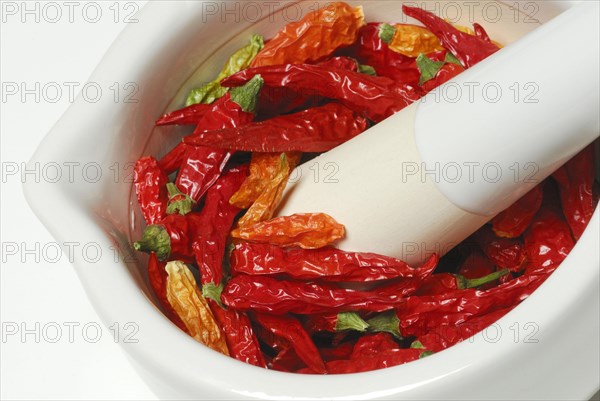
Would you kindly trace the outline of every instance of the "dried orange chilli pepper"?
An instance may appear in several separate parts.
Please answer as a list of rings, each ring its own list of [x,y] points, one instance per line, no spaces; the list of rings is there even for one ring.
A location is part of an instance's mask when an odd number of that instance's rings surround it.
[[[230,198],[229,203],[241,209],[245,209],[249,208],[265,189],[274,178],[277,175],[281,156],[279,153],[253,153],[249,167],[250,173],[237,192]],[[299,162],[302,154],[298,152],[287,152],[285,154],[291,171]]]
[[[235,229],[231,233],[232,237],[253,242],[266,243],[285,247],[290,246],[297,246],[306,249],[317,249],[331,244],[345,236],[345,229],[343,225],[338,223],[329,215],[322,213],[305,213],[279,217],[266,221],[258,223],[250,227],[243,227]]]
[[[172,261],[167,263],[165,268],[168,274],[167,281],[167,297],[169,302],[179,317],[184,323],[188,331],[193,338],[214,350],[229,355],[226,341],[207,303],[196,284],[194,277],[188,267],[182,261]]]
[[[336,50],[341,47],[350,45],[356,41],[359,29],[365,24],[362,7],[354,8],[343,2],[335,2],[308,14],[302,20],[287,24],[274,38],[269,41],[253,60],[251,67],[270,65],[302,63],[316,61],[330,55]]]
[[[421,53],[425,54],[444,49],[439,40],[432,32],[425,28],[419,26],[406,24],[397,24],[393,25],[387,24],[381,24],[380,29],[380,37],[388,46],[391,50],[409,57],[417,57]]]
[[[238,227],[248,227],[265,220],[272,218],[275,210],[279,204],[282,198],[284,190],[286,186],[290,171],[290,167],[285,153],[281,153],[277,175],[273,179],[267,186],[260,196],[256,200],[250,208],[238,222]]]

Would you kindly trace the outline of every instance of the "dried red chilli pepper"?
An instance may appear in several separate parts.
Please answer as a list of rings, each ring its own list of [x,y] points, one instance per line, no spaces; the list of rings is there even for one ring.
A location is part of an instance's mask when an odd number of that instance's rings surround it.
[[[333,285],[290,281],[281,281],[265,276],[257,276],[239,275],[232,278],[224,288],[221,299],[225,305],[241,310],[253,310],[264,313],[279,314],[291,313],[302,314],[330,313],[352,311],[371,311],[375,312],[387,310],[403,304],[406,296],[415,292],[422,283],[423,278],[410,278],[391,283],[368,291],[359,291],[337,287]],[[431,273],[435,268],[439,259],[438,255],[432,255],[425,264]]]
[[[440,86],[447,82],[458,75],[465,71],[463,67],[453,63],[446,63],[439,71],[435,77],[435,78],[428,81],[424,83],[421,87],[424,92],[427,93]]]
[[[189,334],[185,325],[179,317],[169,302],[167,295],[167,273],[165,269],[165,263],[160,262],[154,252],[149,254],[148,269],[148,276],[150,285],[160,304],[167,317],[178,327],[185,332]]]
[[[212,283],[217,286],[221,284],[223,278],[222,265],[227,239],[235,218],[241,210],[229,203],[229,199],[239,188],[247,176],[248,166],[240,166],[229,170],[222,176],[215,183],[207,192],[204,205],[196,222],[193,240],[193,250],[196,262],[200,271],[201,282],[203,286]]]
[[[193,201],[198,202],[204,194],[217,180],[230,157],[230,153],[221,149],[206,147],[192,147],[188,146],[185,150],[182,163],[176,181],[177,186],[184,193],[190,196]],[[211,108],[198,123],[195,134],[203,131],[237,127],[253,121],[256,108],[257,98],[263,83],[260,76],[256,76],[244,86],[237,89],[232,90],[213,104]]]
[[[513,272],[517,272],[523,269],[526,259],[526,254],[522,240],[515,238],[501,238],[496,235],[490,226],[484,226],[473,235],[474,241],[490,260],[498,267],[504,269],[509,269]]]
[[[543,206],[536,216],[533,222],[527,231],[524,236],[525,249],[527,254],[528,261],[526,269],[526,274],[544,274],[552,272],[563,261],[574,246],[570,228],[559,213],[549,206]]]
[[[594,145],[591,144],[565,164],[565,165],[553,174],[553,177],[559,185],[560,195],[563,211],[575,239],[577,240],[580,238],[592,217],[594,210],[593,185],[594,185]]]
[[[350,359],[350,357],[354,348],[355,342],[351,341],[346,341],[338,345],[335,345],[331,347],[320,347],[319,350],[322,357],[325,362],[328,362],[334,360],[341,360]]]
[[[265,221],[260,222],[248,227],[239,227],[232,231],[230,235],[235,238],[253,242],[263,243],[267,243],[284,247],[300,247],[306,249],[315,249],[324,247],[330,245],[345,236],[345,230],[344,226],[335,221],[332,217],[324,213],[300,213],[287,216],[281,216]]]
[[[207,112],[211,111],[212,105],[199,103],[200,104],[195,104],[165,114],[154,123],[158,126],[173,125],[196,125],[200,122]]]
[[[391,78],[398,82],[402,82],[417,85],[419,81],[420,74],[418,70],[414,59],[393,51],[388,46],[381,38],[380,33],[380,23],[369,23],[360,29],[358,39],[353,50],[360,62],[370,65],[376,70],[378,75]]]
[[[492,43],[492,41],[485,29],[479,24],[474,22],[473,26],[475,34],[478,38],[486,42]]]
[[[292,372],[306,367],[306,364],[302,361],[293,347],[288,344],[287,346],[277,353],[277,354],[272,360],[269,367],[273,370],[287,372]]]
[[[483,252],[477,249],[471,251],[460,265],[456,271],[459,274],[467,278],[478,278],[494,272],[496,269],[494,264]]]
[[[458,274],[444,273],[437,273],[430,276],[424,281],[421,287],[417,290],[416,295],[430,295],[445,294],[466,289],[475,288],[488,284],[497,280],[510,272],[506,269],[503,270],[496,271],[482,277],[470,279]]]
[[[363,332],[367,329],[368,325],[356,312],[342,312],[340,313],[319,314],[309,315],[306,317],[305,326],[310,333],[322,331],[332,332],[334,333],[349,330]]]
[[[190,146],[181,142],[180,142],[164,156],[159,161],[160,166],[168,176],[178,170],[182,163],[183,162],[186,150]]]
[[[474,279],[485,276],[494,272],[497,270],[492,260],[485,255],[481,250],[475,249],[466,256],[465,260],[460,265],[456,272],[468,279]],[[478,287],[479,290],[487,290],[499,284],[497,283],[504,283],[511,280],[513,278],[510,272],[502,276],[498,280]],[[523,254],[525,253],[523,249]]]
[[[465,67],[469,68],[498,51],[499,47],[492,43],[475,36],[460,31],[451,24],[431,13],[425,10],[418,8],[404,5],[402,8],[405,15],[414,18],[422,23],[439,38],[443,46],[454,54],[461,62]]]
[[[493,230],[497,236],[501,237],[512,238],[518,237],[524,233],[529,226],[535,215],[541,206],[543,198],[543,190],[541,185],[538,185],[531,190],[505,210],[492,219],[492,224]]]
[[[231,151],[264,152],[287,152],[291,151],[314,152],[325,152],[356,136],[364,131],[368,124],[365,118],[357,115],[345,106],[337,103],[330,103],[325,105],[259,122],[251,123],[235,128],[207,131],[185,137],[184,142],[190,144],[225,149]]]
[[[389,331],[393,329],[402,337],[423,335],[441,325],[456,325],[465,322],[474,317],[479,316],[496,310],[514,306],[526,298],[543,283],[551,271],[547,271],[543,274],[537,275],[523,275],[508,282],[484,291],[470,289],[438,295],[424,296],[411,296],[405,299],[404,303],[396,309],[395,313],[383,316],[388,318],[378,322],[373,319],[369,319],[370,330],[376,331]]]
[[[231,266],[232,272],[254,275],[283,275],[300,280],[316,280],[346,282],[358,281],[362,282],[400,278],[417,277],[428,274],[429,267],[425,265],[415,269],[399,259],[372,253],[346,252],[332,247],[310,250],[295,248],[283,248],[267,244],[247,243],[237,243],[231,255]]]
[[[411,347],[419,349],[423,348],[435,352],[441,351],[466,339],[471,337],[485,329],[507,314],[514,307],[508,307],[479,316],[457,325],[442,325],[427,333],[418,337]]]
[[[327,371],[317,348],[298,320],[290,317],[280,316],[275,316],[258,313],[254,315],[258,323],[264,328],[270,331],[277,336],[284,338],[291,345],[298,356],[309,368],[319,373],[326,373]]]
[[[352,351],[350,359],[358,359],[377,355],[377,354],[381,353],[397,351],[401,349],[398,344],[394,340],[390,334],[383,332],[378,333],[363,335],[356,343]]]
[[[200,218],[199,213],[190,213],[185,215],[177,214],[168,215],[158,223],[147,226],[144,231],[142,239],[133,243],[134,250],[145,252],[155,252],[160,261],[171,260],[177,259],[187,263],[193,263],[195,259],[192,247],[196,228]]]
[[[163,219],[167,213],[168,194],[166,185],[169,181],[165,173],[153,157],[143,157],[136,162],[134,169],[134,184],[139,205],[145,220],[147,224],[153,224]]]
[[[325,363],[329,374],[343,374],[364,372],[374,370],[395,366],[417,360],[431,354],[432,352],[408,348],[394,350],[387,352],[382,352],[375,355],[355,359],[343,360],[335,360]],[[308,369],[302,369],[296,373],[316,373]]]
[[[352,44],[355,40],[359,29],[364,23],[364,15],[361,7],[354,8],[343,2],[333,2],[312,12],[307,13],[301,20],[289,23],[268,42],[252,62],[253,67],[257,66],[317,61],[330,55],[338,48]]]
[[[317,94],[314,90],[305,90],[297,92],[285,87],[265,87],[260,91],[258,111],[262,120],[284,114],[296,111],[303,110],[318,106],[326,100]],[[359,66],[356,60],[346,57],[334,57],[325,61],[318,63],[318,65],[327,68],[337,68],[346,69],[350,71],[358,71]]]
[[[230,356],[238,360],[260,367],[267,367],[261,351],[251,323],[247,315],[241,312],[231,309],[224,309],[211,299],[208,300],[209,305],[225,337]]]
[[[303,64],[291,65],[284,65],[250,68],[235,74],[227,78],[222,82],[222,86],[238,86],[246,82],[257,74],[261,75],[267,87],[286,87],[296,91],[313,91],[317,94],[324,97],[338,100],[352,110],[365,116],[374,122],[379,122],[409,105],[420,98],[422,94],[420,88],[412,85],[395,81],[389,78],[369,75],[337,68],[325,69],[317,65]]]

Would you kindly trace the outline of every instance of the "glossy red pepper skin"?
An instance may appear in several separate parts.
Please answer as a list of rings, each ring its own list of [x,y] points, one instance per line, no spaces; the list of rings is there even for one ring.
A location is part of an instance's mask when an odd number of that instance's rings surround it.
[[[213,147],[233,151],[262,152],[288,152],[292,151],[313,152],[325,152],[358,135],[366,129],[368,124],[365,118],[356,114],[345,106],[337,103],[330,103],[325,105],[259,122],[252,123],[233,128],[208,131],[184,137],[184,142],[191,145]]]
[[[420,88],[426,93],[427,93],[440,86],[447,82],[458,75],[465,71],[463,67],[453,63],[446,63],[440,70],[437,74],[436,77],[424,83]]]
[[[588,224],[594,212],[594,200],[593,196],[594,174],[594,145],[592,144],[579,153],[552,175],[559,186],[561,202],[564,214],[576,240],[580,238]]]
[[[231,272],[254,275],[282,275],[300,280],[316,280],[346,282],[363,282],[380,280],[426,276],[429,272],[430,266],[426,265],[415,268],[398,259],[370,253],[346,252],[332,247],[310,250],[295,248],[283,248],[267,244],[263,244],[242,242],[236,245],[231,255]]]
[[[420,88],[409,84],[399,83],[389,78],[378,76],[373,76],[336,68],[325,69],[317,65],[299,64],[297,65],[284,65],[250,68],[239,72],[222,81],[222,86],[239,86],[259,73],[264,80],[265,86],[272,87],[286,87],[298,92],[307,91],[315,91],[319,96],[338,100],[352,110],[365,116],[375,122],[379,122],[409,105],[420,98],[422,94]]]
[[[477,249],[472,251],[460,265],[457,271],[458,274],[468,279],[473,279],[485,276],[494,272],[496,268],[494,264],[483,252]],[[485,290],[493,287],[499,283],[503,283],[512,278],[510,274],[500,277],[498,281],[495,281],[477,288],[480,290]]]
[[[188,146],[185,151],[182,164],[179,170],[176,182],[177,186],[184,194],[189,195],[192,200],[197,202],[215,182],[221,174],[232,153],[212,147]],[[231,99],[230,93],[227,94],[212,104],[210,109],[198,123],[195,134],[205,131],[232,128],[249,123],[254,119],[254,114],[242,110],[241,106]]]
[[[258,113],[261,120],[263,120],[291,112],[303,110],[318,106],[323,103],[326,99],[318,95],[316,91],[312,90],[305,90],[297,92],[285,87],[264,87],[259,94],[259,102]],[[357,72],[359,66],[355,60],[347,57],[334,57],[317,64],[325,68],[339,68]]]
[[[167,113],[157,120],[155,124],[158,126],[173,125],[197,125],[207,113],[211,110],[212,106],[211,104],[205,104],[199,103]]]
[[[469,279],[458,274],[444,273],[440,272],[432,275],[427,278],[415,294],[418,295],[446,295],[453,292],[456,292],[471,288],[479,288],[484,285],[495,282],[500,277],[508,272],[506,269],[501,271],[494,271],[485,276]]]
[[[160,166],[168,176],[178,170],[183,162],[185,155],[186,149],[190,146],[181,142],[180,142],[164,156],[159,161]]]
[[[174,214],[168,215],[158,223],[156,224],[164,229],[168,234],[170,241],[170,251],[168,256],[168,260],[181,260],[187,263],[193,263],[195,260],[194,252],[192,247],[197,225],[197,222],[201,221],[199,213],[189,213],[186,215]]]
[[[295,319],[290,317],[269,315],[265,314],[257,313],[255,317],[258,323],[265,329],[270,331],[275,335],[283,338],[291,345],[298,356],[309,368],[318,373],[327,373],[324,363],[315,345],[300,323]]]
[[[328,362],[334,360],[343,360],[350,359],[354,348],[355,342],[351,341],[346,341],[340,344],[336,345],[332,347],[323,347],[319,348],[320,353],[324,361]]]
[[[492,43],[492,41],[489,36],[485,29],[479,24],[478,23],[474,23],[473,25],[475,34],[478,38],[486,42]]]
[[[225,336],[230,356],[240,361],[264,368],[266,364],[251,323],[246,314],[232,309],[224,309],[215,302],[209,299],[209,305],[221,329]]]
[[[401,349],[397,343],[395,342],[390,334],[381,332],[382,333],[378,333],[365,335],[358,339],[353,349],[350,359],[358,360],[359,359],[372,356],[376,356],[377,354],[382,353],[397,351]]]
[[[277,355],[273,358],[270,364],[270,369],[278,371],[287,372],[294,372],[300,369],[306,368],[306,364],[300,358],[294,349],[294,348],[288,345],[288,346],[279,351]]]
[[[202,285],[213,283],[218,286],[223,278],[222,265],[227,239],[235,218],[241,210],[229,203],[231,196],[238,190],[248,173],[248,167],[244,165],[231,169],[218,179],[214,185],[207,192],[204,205],[197,220],[192,245],[196,262],[199,268]]]
[[[406,297],[417,290],[425,277],[419,277],[409,278],[367,291],[359,291],[341,288],[334,285],[288,281],[282,281],[265,276],[258,276],[238,275],[231,279],[224,288],[221,299],[225,305],[241,310],[254,310],[258,312],[275,314],[279,315],[287,313],[304,314],[327,313],[351,311],[370,311],[374,312],[388,310],[403,304]],[[437,255],[433,255],[425,264],[428,268],[429,274],[434,270],[439,259]]]
[[[460,31],[449,23],[433,14],[425,10],[418,8],[404,5],[402,9],[405,15],[415,18],[438,37],[443,46],[454,54],[461,62],[465,67],[469,68],[491,55],[499,50],[498,46],[479,37],[467,34]]]
[[[432,330],[441,325],[456,325],[467,321],[472,318],[500,309],[506,308],[516,305],[528,296],[543,283],[551,271],[547,271],[543,274],[537,275],[523,275],[508,282],[484,291],[469,289],[440,295],[426,296],[412,296],[407,298],[405,303],[396,310],[399,321],[399,330],[402,336],[420,336]]]
[[[165,173],[153,157],[143,157],[136,162],[134,169],[134,184],[139,205],[145,220],[147,224],[154,224],[160,221],[166,216],[168,197],[166,185],[169,181]]]
[[[391,50],[386,43],[382,41],[379,35],[379,29],[380,23],[369,23],[359,31],[359,37],[354,49],[355,54],[361,63],[372,66],[376,71],[378,75],[387,77],[399,82],[415,85],[419,84],[420,73],[416,65],[415,59],[406,56]]]
[[[558,211],[549,206],[543,206],[536,216],[533,222],[525,234],[524,238],[528,261],[526,269],[526,274],[547,274],[555,270],[566,257],[574,246],[574,242],[571,236],[570,228]]]
[[[473,239],[486,256],[500,269],[508,269],[515,272],[521,271],[524,267],[527,257],[522,240],[515,238],[501,238],[496,235],[490,226],[484,226],[473,235]]]
[[[325,363],[329,374],[344,374],[365,372],[399,365],[420,359],[424,350],[407,348],[405,349],[398,349],[390,351],[377,353],[377,354],[356,359],[342,360],[335,360]],[[296,373],[316,373],[308,369],[302,369]]]
[[[422,344],[425,349],[435,352],[441,351],[464,340],[473,336],[493,324],[509,312],[514,307],[508,307],[479,316],[457,325],[442,325],[427,333],[418,337],[418,341]]]
[[[537,185],[515,203],[492,219],[492,225],[494,233],[499,237],[514,238],[521,236],[529,226],[535,215],[541,206],[543,198],[543,190],[542,185]]]
[[[148,268],[148,276],[150,285],[160,304],[164,312],[169,319],[184,332],[188,333],[188,330],[173,308],[168,300],[166,292],[167,290],[167,273],[165,269],[165,263],[159,261],[155,253],[153,252],[149,255]]]

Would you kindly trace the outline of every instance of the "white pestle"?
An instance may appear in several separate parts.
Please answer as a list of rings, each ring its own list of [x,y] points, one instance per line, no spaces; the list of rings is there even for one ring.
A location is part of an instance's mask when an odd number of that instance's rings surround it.
[[[417,102],[342,145],[298,167],[292,174],[278,215],[315,212],[327,213],[346,226],[346,237],[336,245],[343,250],[380,253],[401,258],[416,265],[433,252],[445,253],[519,198],[599,136],[599,19],[600,9],[597,0],[579,4],[473,67]]]

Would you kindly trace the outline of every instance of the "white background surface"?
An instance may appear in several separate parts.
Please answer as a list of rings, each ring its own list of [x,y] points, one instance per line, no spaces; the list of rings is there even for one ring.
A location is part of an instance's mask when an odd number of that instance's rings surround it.
[[[2,266],[0,272],[0,315],[2,323],[0,397],[6,399],[157,399],[130,366],[119,345],[114,342],[111,330],[101,325],[99,318],[90,305],[66,256],[57,256],[54,240],[29,209],[21,190],[21,164],[29,160],[37,145],[70,104],[69,86],[76,87],[75,94],[79,91],[116,36],[125,26],[125,17],[145,2],[98,1],[94,2],[55,2],[58,7],[48,6],[49,2],[1,0],[1,66],[2,98],[0,115],[2,172],[1,217]],[[22,98],[21,85],[34,91]],[[101,327],[101,338],[93,343],[97,327]],[[97,8],[102,11],[98,21],[94,23]],[[10,95],[15,84],[19,87],[19,93]],[[25,179],[36,179],[35,174],[28,174]],[[55,341],[58,326],[62,336]],[[32,331],[23,337],[22,328]],[[58,96],[55,87],[60,87],[63,93]],[[10,175],[15,167],[19,169],[17,175]],[[81,328],[87,324],[89,330],[85,334]],[[69,324],[74,328],[69,339]],[[10,335],[17,326],[18,332]]]

